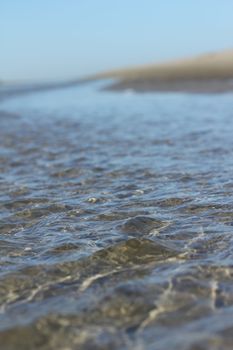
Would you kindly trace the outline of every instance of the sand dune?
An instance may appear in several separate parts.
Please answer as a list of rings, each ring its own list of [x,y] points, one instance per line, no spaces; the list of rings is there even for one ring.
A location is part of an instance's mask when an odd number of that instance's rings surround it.
[[[192,58],[184,59],[163,63],[111,71],[96,75],[95,78],[114,78],[118,80],[109,88],[117,90],[128,89],[130,88],[141,91],[153,90],[162,91],[179,91],[202,92],[223,92],[233,90],[233,50],[216,53],[212,53]]]

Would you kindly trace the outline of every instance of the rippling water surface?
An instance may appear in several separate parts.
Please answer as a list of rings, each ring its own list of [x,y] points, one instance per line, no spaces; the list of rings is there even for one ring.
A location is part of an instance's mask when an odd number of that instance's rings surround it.
[[[146,349],[150,350],[187,349],[232,349],[233,339],[233,105],[233,95],[142,94],[98,92],[99,85],[95,84],[54,91],[30,94],[0,101],[0,252],[0,305],[0,330],[1,350],[56,349],[60,350],[81,349]]]

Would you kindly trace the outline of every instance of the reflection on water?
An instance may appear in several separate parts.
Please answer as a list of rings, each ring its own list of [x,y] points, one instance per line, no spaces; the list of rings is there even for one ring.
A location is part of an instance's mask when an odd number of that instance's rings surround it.
[[[233,125],[232,94],[220,95],[150,94],[143,95],[99,92],[95,84],[61,90],[28,95],[1,101],[0,128],[1,151],[0,156],[0,247],[1,251],[0,324],[1,349],[152,349],[231,349],[233,338],[233,229],[233,178]]]

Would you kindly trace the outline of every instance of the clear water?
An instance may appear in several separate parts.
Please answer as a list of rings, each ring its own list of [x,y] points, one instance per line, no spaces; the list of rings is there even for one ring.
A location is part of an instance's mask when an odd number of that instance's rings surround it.
[[[0,101],[0,265],[0,336],[1,350],[50,349],[157,349],[161,350],[174,349],[232,349],[233,337],[233,116],[233,95],[150,94],[114,93],[99,91],[101,83],[25,95]]]

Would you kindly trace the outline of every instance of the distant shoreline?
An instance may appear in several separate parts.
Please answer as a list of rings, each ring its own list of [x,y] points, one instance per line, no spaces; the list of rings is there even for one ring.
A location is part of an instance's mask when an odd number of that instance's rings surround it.
[[[132,90],[138,92],[159,92],[163,93],[168,92],[199,93],[204,93],[208,94],[233,92],[233,50],[203,55],[196,57],[164,63],[141,66],[132,68],[122,69],[100,73],[95,75],[85,77],[71,81],[51,83],[46,83],[9,86],[2,83],[0,86],[0,101],[7,98],[30,93],[61,89],[96,81],[102,80],[106,80],[106,86],[101,90],[110,91],[119,91]]]
[[[188,80],[184,81],[180,80],[165,81],[161,81],[150,79],[137,79],[133,80],[121,80],[114,83],[104,88],[104,90],[115,91],[119,91],[131,90],[144,93],[149,92],[175,92],[198,93],[208,93],[212,94],[217,93],[224,93],[233,91],[233,79],[225,79],[219,80],[215,79],[203,80]]]
[[[233,91],[233,50],[217,53],[209,54],[187,59],[180,60],[164,63],[125,69],[106,72],[96,75],[93,79],[114,79],[114,82],[107,86],[105,90],[119,91],[132,89],[132,90],[140,92],[176,92],[199,93],[221,93]]]

